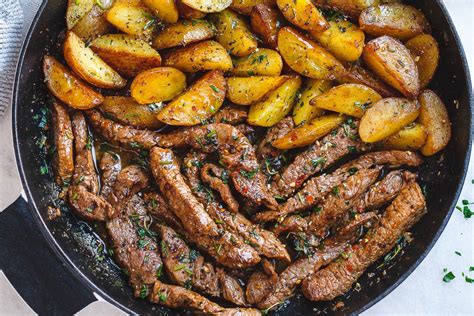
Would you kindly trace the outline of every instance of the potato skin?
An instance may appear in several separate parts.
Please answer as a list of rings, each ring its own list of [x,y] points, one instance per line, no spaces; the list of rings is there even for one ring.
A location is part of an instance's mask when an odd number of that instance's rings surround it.
[[[409,5],[398,3],[389,3],[367,8],[361,14],[359,18],[359,25],[364,32],[375,37],[386,35],[403,40],[407,40],[419,34],[431,32],[431,28],[423,13],[419,10]]]
[[[207,13],[199,11],[188,6],[189,5],[184,4],[182,0],[175,0],[176,5],[179,13],[179,16],[182,18],[191,20],[192,19],[200,19],[206,16],[208,14]]]
[[[239,59],[234,60],[234,65],[233,74],[237,76],[278,76],[281,74],[283,66],[283,62],[282,58],[278,52],[274,50],[263,48],[261,48],[246,57],[237,58]]]
[[[82,17],[74,26],[71,30],[84,41],[90,40],[105,34],[111,33],[114,29],[112,25],[108,22],[105,16],[105,10],[97,5],[94,5],[91,10]]]
[[[445,148],[452,137],[451,124],[446,107],[441,99],[431,90],[426,89],[420,93],[419,100],[421,107],[420,114],[418,122],[424,126],[428,135],[425,145],[420,150],[423,155],[428,156],[432,156]]]
[[[371,143],[377,142],[397,133],[406,126],[416,120],[420,112],[420,105],[415,99],[414,101],[403,98],[387,98],[379,101],[366,111],[360,122],[359,129],[359,133],[360,137],[364,142]]]
[[[168,26],[158,33],[153,40],[153,47],[159,50],[179,46],[186,46],[189,44],[212,38],[214,34],[213,26],[206,20],[195,19],[191,21],[182,20],[177,23]]]
[[[281,55],[290,68],[299,73],[307,77],[315,79],[320,79],[333,80],[338,78],[345,74],[346,71],[343,66],[335,57],[313,41],[290,27],[284,27],[279,31],[278,40],[278,47]]]
[[[305,82],[300,96],[294,108],[293,113],[293,122],[297,125],[305,124],[309,122],[314,118],[320,116],[324,113],[324,109],[319,108],[316,106],[311,104],[311,100],[316,97],[326,92],[334,86],[333,81],[312,79],[308,78]]]
[[[78,78],[63,65],[60,63],[53,57],[46,55],[43,61],[43,70],[45,77],[45,84],[53,95],[63,102],[76,109],[85,110],[93,108],[97,106],[103,102],[104,97]]]
[[[410,52],[403,44],[396,39],[388,36],[382,36],[367,43],[363,52],[362,57],[367,67],[371,70],[387,83],[395,88],[408,98],[413,99],[418,96],[420,89],[420,83],[418,69]]]
[[[199,11],[208,13],[215,12],[219,12],[224,10],[229,7],[232,2],[232,0],[181,0],[183,3],[190,7]]]
[[[379,5],[383,1],[377,0],[321,0],[312,0],[318,6],[339,11],[352,18],[357,19],[363,10],[371,6]]]
[[[328,23],[322,14],[312,2],[311,0],[300,0],[296,1],[292,0],[276,0],[277,5],[281,12],[285,17],[289,21],[296,26],[304,30],[321,32],[329,28]]]
[[[139,104],[147,104],[167,101],[171,100],[185,90],[186,86],[186,75],[177,69],[170,67],[159,67],[144,71],[135,77],[130,87],[131,95]]]
[[[414,151],[418,150],[426,143],[427,135],[426,131],[422,124],[414,123],[407,126],[401,130],[397,133],[387,138],[380,143],[380,147],[386,150],[409,150]]]
[[[68,0],[68,4],[66,14],[66,19],[67,29],[70,30],[93,8],[94,4],[94,0],[86,0],[80,1],[72,0]]]
[[[226,93],[226,82],[224,77],[222,71],[214,70],[207,73],[196,81],[193,85],[167,105],[156,117],[164,123],[171,125],[186,126],[196,125],[209,118],[219,110],[223,103]]]
[[[269,5],[263,3],[255,6],[252,10],[250,14],[251,26],[253,32],[259,35],[263,40],[265,44],[271,48],[276,49],[278,45],[277,41],[278,37],[278,33],[280,26],[279,17],[279,13],[276,9]]]
[[[249,105],[258,101],[261,99],[267,94],[276,89],[287,80],[290,78],[287,76],[254,76],[250,77],[231,77],[227,78],[227,98],[235,104],[242,105]]]
[[[253,8],[258,5],[262,4],[270,6],[275,6],[276,2],[276,0],[233,0],[231,6],[230,4],[230,8],[242,14],[250,14]]]
[[[361,118],[364,114],[367,108],[381,100],[382,98],[376,91],[364,85],[358,84],[343,84],[335,87],[311,100],[310,103],[313,105],[323,109],[349,115],[354,117]]]
[[[179,17],[179,13],[174,0],[142,0],[143,4],[149,8],[153,12],[155,16],[168,23],[176,23]]]
[[[233,68],[232,61],[225,48],[220,43],[213,41],[202,42],[196,43],[187,47],[175,50],[166,55],[164,59],[164,64],[181,70],[185,72],[197,72],[203,70],[217,70],[228,71]]]
[[[414,57],[418,70],[419,74],[420,84],[420,88],[425,88],[431,81],[437,69],[439,61],[439,50],[437,41],[429,34],[422,34],[417,36],[416,36],[405,43],[405,45],[410,51]]]

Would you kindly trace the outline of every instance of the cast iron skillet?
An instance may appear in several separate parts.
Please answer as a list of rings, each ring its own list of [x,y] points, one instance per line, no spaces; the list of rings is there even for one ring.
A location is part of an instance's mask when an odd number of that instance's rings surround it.
[[[42,5],[32,24],[22,50],[15,81],[13,112],[14,139],[18,164],[31,211],[46,239],[80,284],[97,293],[108,301],[129,313],[152,314],[169,311],[133,297],[130,289],[126,284],[126,278],[107,256],[102,257],[99,238],[86,223],[77,219],[62,205],[63,216],[56,220],[47,220],[47,206],[57,204],[57,190],[53,184],[52,176],[45,167],[48,163],[48,156],[40,146],[42,133],[41,122],[42,108],[48,105],[47,91],[43,83],[42,58],[46,51],[61,57],[60,43],[65,29],[65,13],[67,0],[48,0]],[[389,264],[379,269],[373,267],[368,270],[377,276],[368,279],[367,273],[358,281],[361,285],[360,291],[351,291],[345,297],[329,303],[312,303],[301,297],[294,298],[276,314],[311,314],[318,310],[329,313],[336,302],[342,301],[345,306],[344,313],[358,313],[368,308],[387,295],[413,271],[428,253],[442,232],[458,199],[468,166],[473,130],[471,125],[472,115],[471,85],[465,56],[457,34],[445,8],[439,0],[411,1],[426,14],[433,28],[433,34],[440,44],[441,62],[431,88],[438,92],[447,105],[453,125],[453,137],[447,149],[441,154],[429,159],[420,171],[421,181],[427,191],[429,212],[413,229],[414,241]],[[384,276],[381,272],[384,268],[388,271]]]

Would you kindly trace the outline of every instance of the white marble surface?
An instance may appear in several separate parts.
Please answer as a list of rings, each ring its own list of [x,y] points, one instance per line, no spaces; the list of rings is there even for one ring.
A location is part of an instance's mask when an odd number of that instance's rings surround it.
[[[474,265],[474,218],[466,221],[460,212],[455,211],[440,239],[424,261],[399,287],[384,299],[364,313],[364,315],[474,315],[474,284],[466,283],[461,275],[462,271],[474,279],[474,272],[468,273],[469,267]],[[444,0],[463,42],[472,72],[474,72],[474,0]],[[12,150],[7,141],[0,148],[0,206],[7,206],[9,201],[15,200],[20,191],[18,176],[15,171]],[[0,315],[29,315],[33,313],[18,296],[0,271]],[[103,302],[98,301],[90,305],[78,314],[83,316],[96,315],[124,315]],[[471,164],[461,198],[474,201],[474,157],[471,157]],[[8,138],[10,131],[10,117],[8,112],[5,118],[0,119],[0,135]],[[456,274],[456,279],[449,283],[442,282],[444,267]],[[31,20],[31,10],[27,10],[27,21]],[[459,251],[463,256],[456,255],[454,251]],[[34,4],[41,0],[32,0]]]

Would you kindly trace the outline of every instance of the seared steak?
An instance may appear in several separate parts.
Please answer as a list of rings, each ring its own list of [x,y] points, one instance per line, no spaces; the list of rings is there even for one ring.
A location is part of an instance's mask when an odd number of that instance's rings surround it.
[[[109,152],[105,152],[102,156],[99,166],[101,173],[101,185],[100,196],[108,200],[109,196],[113,189],[113,185],[114,185],[118,175],[122,168],[121,164],[121,160],[120,156]]]
[[[57,101],[53,102],[51,111],[52,117],[53,142],[55,149],[53,157],[53,163],[56,182],[60,185],[69,184],[74,171],[74,159],[73,146],[74,138],[71,121],[67,107]]]
[[[223,123],[233,125],[241,124],[246,122],[248,114],[248,107],[234,105],[230,105],[221,108],[211,119],[216,123]]]
[[[294,124],[293,120],[291,116],[289,116],[282,120],[271,128],[269,128],[265,136],[259,144],[257,150],[257,157],[263,161],[263,160],[276,157],[281,154],[281,150],[278,149],[272,146],[273,141],[280,138],[284,136],[288,133],[294,128]]]
[[[220,194],[222,200],[227,206],[229,210],[233,213],[237,213],[239,210],[239,202],[235,199],[227,182],[229,177],[226,171],[218,166],[213,164],[205,164],[201,169],[201,177],[202,181]]]

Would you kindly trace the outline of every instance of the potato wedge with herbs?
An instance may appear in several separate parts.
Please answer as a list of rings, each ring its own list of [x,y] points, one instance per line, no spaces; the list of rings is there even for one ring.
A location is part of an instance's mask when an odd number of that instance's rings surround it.
[[[86,42],[95,38],[103,35],[108,34],[114,31],[114,27],[107,20],[105,16],[106,7],[102,8],[96,5],[77,22],[71,30],[84,41]],[[107,0],[103,0],[104,2]]]
[[[199,19],[204,17],[208,14],[207,13],[199,11],[190,7],[185,4],[184,4],[182,0],[175,0],[176,5],[179,13],[179,16],[182,18],[191,20],[192,19]]]
[[[245,14],[250,14],[253,8],[258,5],[263,4],[268,5],[270,6],[275,5],[276,0],[233,0],[231,5],[230,6],[231,9],[240,13]]]
[[[278,40],[278,47],[281,55],[290,68],[303,75],[315,79],[320,79],[333,80],[342,76],[345,72],[344,66],[330,53],[310,39],[289,27],[284,27],[279,31]]]
[[[181,0],[184,4],[190,7],[199,11],[209,13],[222,11],[229,7],[232,2],[232,0]]]
[[[329,28],[329,24],[324,17],[317,7],[315,6],[311,0],[276,0],[277,5],[281,12],[285,17],[289,21],[296,26],[304,30],[311,31],[321,32]]]
[[[383,98],[374,90],[364,85],[358,84],[350,84],[343,84],[335,87],[311,100],[311,104],[319,108],[336,112],[349,115],[354,117],[361,118],[369,107]]]
[[[239,105],[250,105],[262,99],[267,94],[282,85],[282,84],[291,77],[285,76],[253,76],[251,77],[231,77],[227,78],[227,98],[232,102]]]
[[[203,70],[217,70],[228,71],[233,68],[232,61],[226,50],[220,43],[213,41],[207,41],[203,42],[199,42],[184,48],[178,49],[168,54],[164,59],[164,64],[181,70],[185,72],[197,72]]]
[[[262,48],[245,57],[242,57],[238,59],[234,60],[234,65],[233,74],[237,76],[280,76],[283,66],[283,62],[282,58],[279,53],[270,49]]]
[[[343,116],[336,114],[332,114],[315,118],[309,122],[309,123],[294,129],[284,136],[276,140],[272,144],[272,146],[279,149],[284,150],[308,146],[329,133],[343,123],[346,118]]]
[[[142,0],[143,4],[149,8],[155,16],[156,16],[161,20],[167,23],[176,23],[179,17],[179,13],[174,0]]]
[[[334,86],[333,82],[326,80],[311,79],[307,78],[305,82],[300,96],[294,108],[293,113],[293,122],[297,125],[305,124],[309,122],[314,118],[322,115],[325,110],[316,106],[311,104],[311,100],[316,97],[326,92]]]
[[[224,101],[226,93],[226,82],[222,72],[217,70],[209,72],[199,79],[183,93],[170,102],[156,117],[161,121],[169,125],[184,126],[190,126],[199,124],[206,120],[216,113],[222,105]]]
[[[437,153],[446,147],[451,138],[451,124],[446,107],[441,99],[437,95],[437,94],[430,90],[424,90],[420,93],[419,100],[421,107],[420,114],[418,122],[424,126],[428,134],[426,142],[420,151],[424,156],[431,156]]]
[[[161,104],[157,103],[143,105],[136,102],[132,97],[114,96],[107,96],[98,108],[99,109],[108,116],[112,117],[123,124],[129,125],[141,129],[148,129],[152,130],[160,128],[164,124],[155,117],[161,110]]]
[[[136,39],[132,36],[124,34],[108,34],[95,39],[90,44],[91,49],[109,65],[119,73],[127,77],[134,77],[139,73],[145,70],[157,67],[161,65],[161,57],[158,52],[151,47],[147,42]]]
[[[397,133],[409,124],[410,124],[416,120],[420,112],[420,104],[415,100],[410,100],[403,98],[387,98],[375,103],[372,107],[367,110],[361,120],[359,127],[359,134],[362,141],[369,143],[377,142],[385,139]]]
[[[271,92],[262,100],[252,105],[250,108],[247,120],[249,124],[258,126],[269,127],[274,125],[288,115],[295,103],[299,89],[302,83],[301,77],[297,76],[296,77],[292,77],[287,80],[279,87]]]
[[[383,149],[390,150],[409,150],[414,151],[418,150],[426,143],[427,135],[425,128],[420,124],[412,123],[401,130],[397,133],[389,137],[384,140],[379,144]]]
[[[280,28],[279,13],[275,8],[269,5],[265,4],[257,4],[252,10],[250,14],[251,28],[253,32],[260,36],[265,44],[271,48],[276,49],[278,44],[277,40],[278,38],[278,32]]]
[[[398,3],[389,3],[367,8],[363,11],[359,17],[359,24],[361,29],[366,33],[375,37],[386,35],[402,40],[406,40],[423,33],[429,33],[431,29],[429,24],[423,13],[419,10],[409,5]]]
[[[76,74],[86,81],[98,87],[116,89],[123,88],[127,82],[113,69],[108,65],[88,47],[85,44],[77,35],[70,31],[67,35],[64,45],[64,57],[67,63]]]
[[[230,9],[229,9],[216,13],[210,14],[210,20],[216,28],[216,40],[224,47],[228,50],[230,54],[237,56],[247,56],[257,49],[258,45],[257,40],[250,31],[245,21]]]
[[[156,27],[157,19],[152,14],[150,10],[139,2],[116,1],[112,7],[107,11],[106,16],[107,20],[119,30],[125,33],[147,41],[150,39],[155,27]]]
[[[409,49],[413,56],[419,72],[420,88],[425,88],[431,81],[437,69],[439,61],[439,50],[437,41],[430,35],[426,34],[422,34],[415,37],[406,42],[405,46]]]
[[[95,0],[84,0],[80,1],[74,0],[68,0],[68,4],[66,14],[66,18],[67,30],[71,30],[76,24],[81,19],[92,9],[95,4]]]
[[[95,107],[102,103],[104,98],[100,93],[94,90],[88,85],[78,78],[62,64],[53,57],[45,55],[43,63],[43,70],[45,77],[45,81],[46,85],[52,94],[60,100],[73,108],[84,110],[90,109]]]
[[[177,69],[170,67],[160,67],[147,70],[137,75],[134,79],[130,87],[131,95],[139,104],[148,104],[172,100],[186,89],[186,75]]]
[[[212,38],[214,35],[213,25],[205,20],[194,19],[193,21],[183,20],[166,27],[156,35],[152,43],[153,47],[159,50],[179,46],[186,46],[189,44]]]
[[[369,7],[378,5],[384,1],[378,0],[320,0],[312,0],[318,6],[339,11],[355,19],[358,18],[362,11]]]
[[[395,88],[408,98],[416,98],[420,90],[420,83],[417,65],[409,50],[398,40],[388,36],[384,36],[375,39],[367,43],[364,49],[362,57],[367,67],[371,70],[387,83]]]

